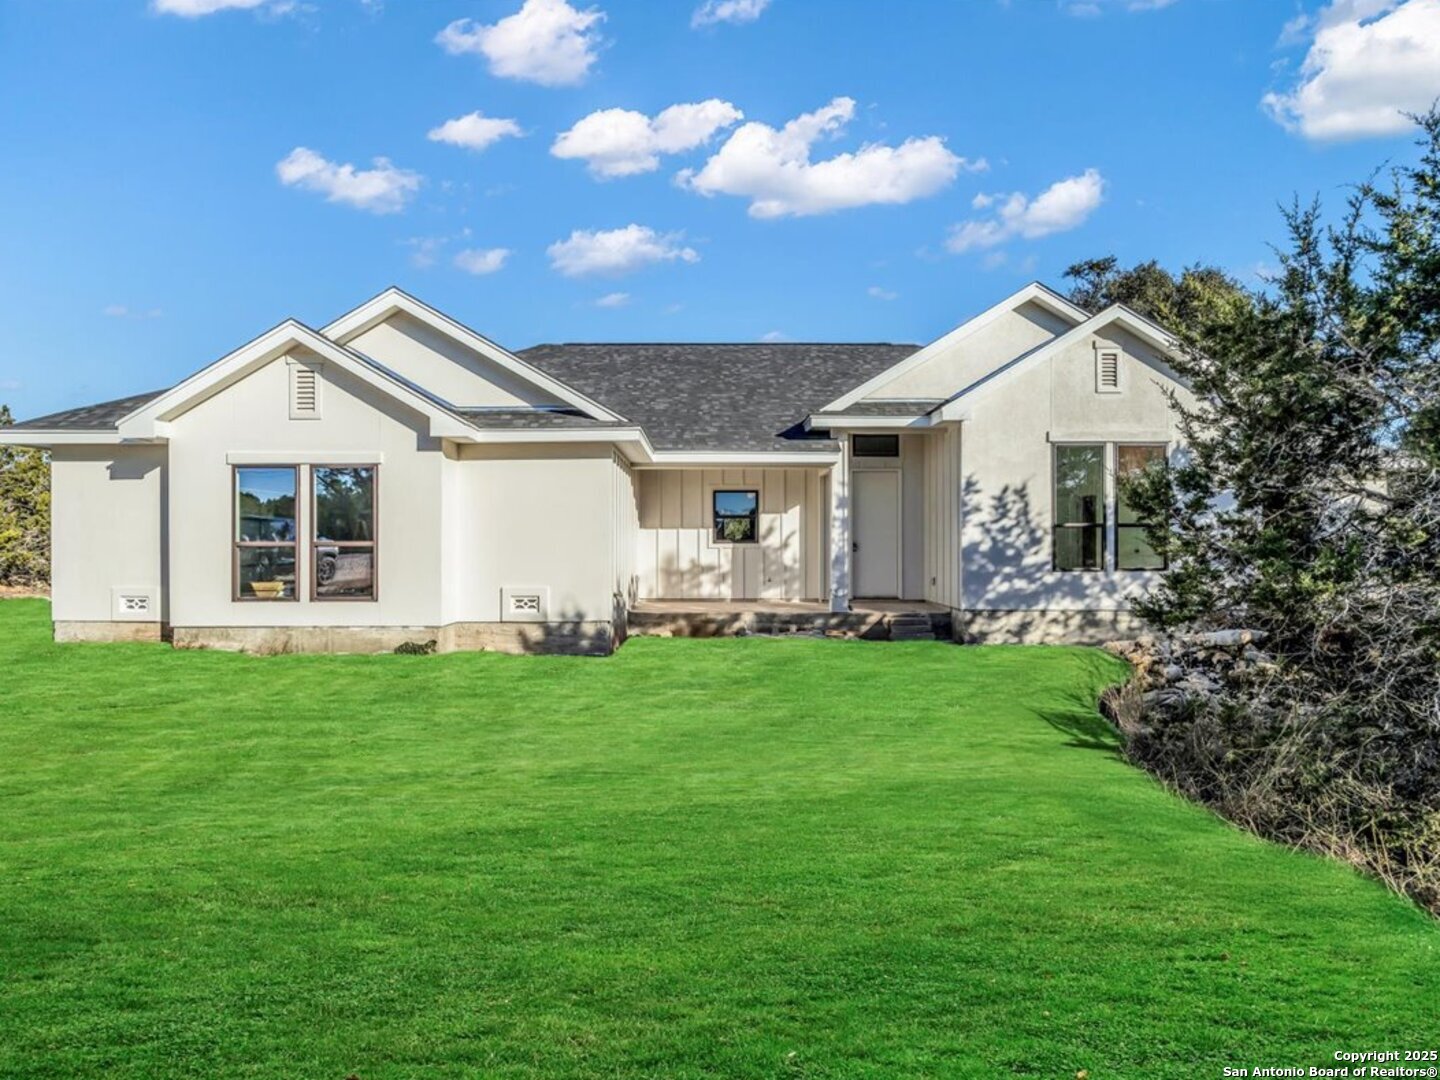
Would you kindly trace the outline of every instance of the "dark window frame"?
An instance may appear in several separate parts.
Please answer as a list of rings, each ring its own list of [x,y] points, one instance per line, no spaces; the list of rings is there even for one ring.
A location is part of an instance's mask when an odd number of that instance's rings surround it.
[[[865,458],[899,459],[900,455],[900,439],[898,434],[884,433],[856,433],[851,436],[851,443],[852,457]],[[894,452],[861,451],[862,440],[880,440],[893,441]]]
[[[314,463],[309,466],[310,550],[311,560],[309,598],[312,603],[374,603],[379,601],[380,582],[379,547],[380,467],[378,463],[358,463],[338,464]],[[322,540],[317,534],[319,523],[316,484],[316,470],[355,470],[368,469],[372,474],[371,507],[371,541],[342,541]],[[367,596],[323,596],[319,594],[318,551],[321,546],[336,548],[339,552],[354,550],[371,552],[371,593]]]
[[[1125,523],[1120,520],[1121,481],[1120,460],[1122,450],[1139,448],[1159,450],[1161,461],[1165,469],[1169,470],[1169,443],[1149,442],[1118,442],[1114,444],[1115,466],[1115,571],[1126,573],[1158,573],[1168,569],[1168,555],[1161,554],[1161,565],[1157,567],[1126,567],[1120,565],[1122,547],[1120,540],[1124,530],[1138,530],[1142,532],[1149,527],[1149,523]]]
[[[716,487],[711,490],[711,543],[723,545],[758,545],[760,541],[760,522],[761,490],[755,487]],[[718,507],[718,498],[723,495],[745,495],[752,496],[754,500],[754,508],[751,512],[744,514],[721,513]],[[751,535],[749,539],[734,539],[722,535],[722,524],[730,520],[748,520],[751,524]]]
[[[287,464],[268,465],[256,464],[231,464],[230,498],[232,513],[231,544],[232,602],[247,603],[298,603],[300,599],[299,579],[302,566],[300,547],[301,526],[300,515],[300,466]],[[241,471],[261,469],[276,471],[289,469],[294,477],[295,524],[293,541],[288,544],[272,541],[244,541],[240,539],[240,475]],[[289,548],[292,554],[296,578],[289,597],[283,595],[270,599],[254,595],[246,596],[242,594],[240,580],[240,561],[242,549],[271,550]]]
[[[1052,524],[1051,535],[1052,573],[1104,573],[1110,568],[1110,540],[1109,499],[1106,492],[1106,479],[1108,452],[1108,444],[1103,442],[1052,442],[1051,469],[1051,512]],[[1062,522],[1057,519],[1059,469],[1058,458],[1061,450],[1072,448],[1098,448],[1100,453],[1101,491],[1098,522]],[[1099,535],[1099,558],[1097,566],[1062,567],[1059,563],[1060,547],[1059,541],[1062,530],[1073,532],[1090,531]]]

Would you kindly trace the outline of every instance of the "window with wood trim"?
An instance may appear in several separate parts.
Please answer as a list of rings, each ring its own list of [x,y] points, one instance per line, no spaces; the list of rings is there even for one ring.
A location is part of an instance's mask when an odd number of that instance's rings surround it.
[[[233,468],[233,490],[232,593],[234,600],[255,601],[297,601],[298,536],[297,515],[298,466],[244,467]]]
[[[718,489],[712,492],[713,536],[715,542],[733,544],[759,543],[759,492],[755,489]]]
[[[1106,446],[1102,443],[1090,444],[1056,444],[1053,453],[1054,488],[1053,569],[1060,571],[1098,571],[1106,568],[1106,508],[1104,464]]]
[[[312,598],[316,600],[373,600],[377,598],[378,556],[376,528],[377,466],[316,466],[311,468],[312,504]]]
[[[1121,570],[1162,570],[1166,568],[1166,558],[1148,542],[1147,523],[1128,505],[1127,490],[1130,481],[1151,469],[1163,469],[1167,467],[1167,447],[1162,444],[1119,444],[1116,448],[1116,486],[1117,490],[1116,535],[1116,569]]]

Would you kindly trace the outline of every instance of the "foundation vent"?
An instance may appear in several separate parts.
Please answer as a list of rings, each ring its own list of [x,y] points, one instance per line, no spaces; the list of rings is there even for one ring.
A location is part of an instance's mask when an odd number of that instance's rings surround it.
[[[158,604],[153,590],[142,588],[113,588],[112,593],[112,617],[118,621],[140,621],[149,622],[158,620]]]
[[[503,587],[502,591],[501,604],[501,620],[509,622],[542,622],[548,619],[548,609],[549,591],[547,587]]]

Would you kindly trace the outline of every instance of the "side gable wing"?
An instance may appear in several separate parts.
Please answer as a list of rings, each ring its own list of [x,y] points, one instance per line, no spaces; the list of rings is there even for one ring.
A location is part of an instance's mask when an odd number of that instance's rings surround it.
[[[467,327],[393,286],[327,325],[321,332],[338,344],[372,358],[414,384],[421,385],[458,408],[564,407],[579,410],[601,421],[619,421],[625,419],[603,405],[549,375]]]
[[[1175,336],[1129,308],[1116,304],[1089,318],[1041,347],[1016,357],[960,389],[935,412],[939,420],[962,419],[975,401],[983,397],[990,389],[1032,367],[1038,366],[1095,336],[1114,336],[1117,331],[1132,335],[1162,359],[1175,356]],[[1172,371],[1167,369],[1158,373],[1183,387],[1185,383]]]
[[[832,401],[816,412],[841,413],[866,400],[913,399],[927,397],[943,399],[953,392],[954,382],[938,393],[918,373],[933,365],[945,365],[948,378],[966,378],[965,371],[977,374],[1003,364],[1020,352],[1035,348],[1087,320],[1089,314],[1042,284],[1033,282],[908,357]],[[975,356],[963,355],[967,345],[975,345]]]
[[[117,427],[121,439],[151,439],[167,437],[169,422],[297,347],[305,348],[352,376],[372,386],[428,418],[431,437],[459,437],[472,433],[474,428],[442,401],[292,319],[287,320],[147,402],[119,420]]]

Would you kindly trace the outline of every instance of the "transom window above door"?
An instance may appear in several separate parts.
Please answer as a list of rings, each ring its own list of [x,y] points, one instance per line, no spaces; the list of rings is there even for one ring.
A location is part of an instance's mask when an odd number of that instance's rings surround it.
[[[852,438],[852,452],[855,457],[899,458],[899,447],[899,436],[895,434],[854,434]]]

